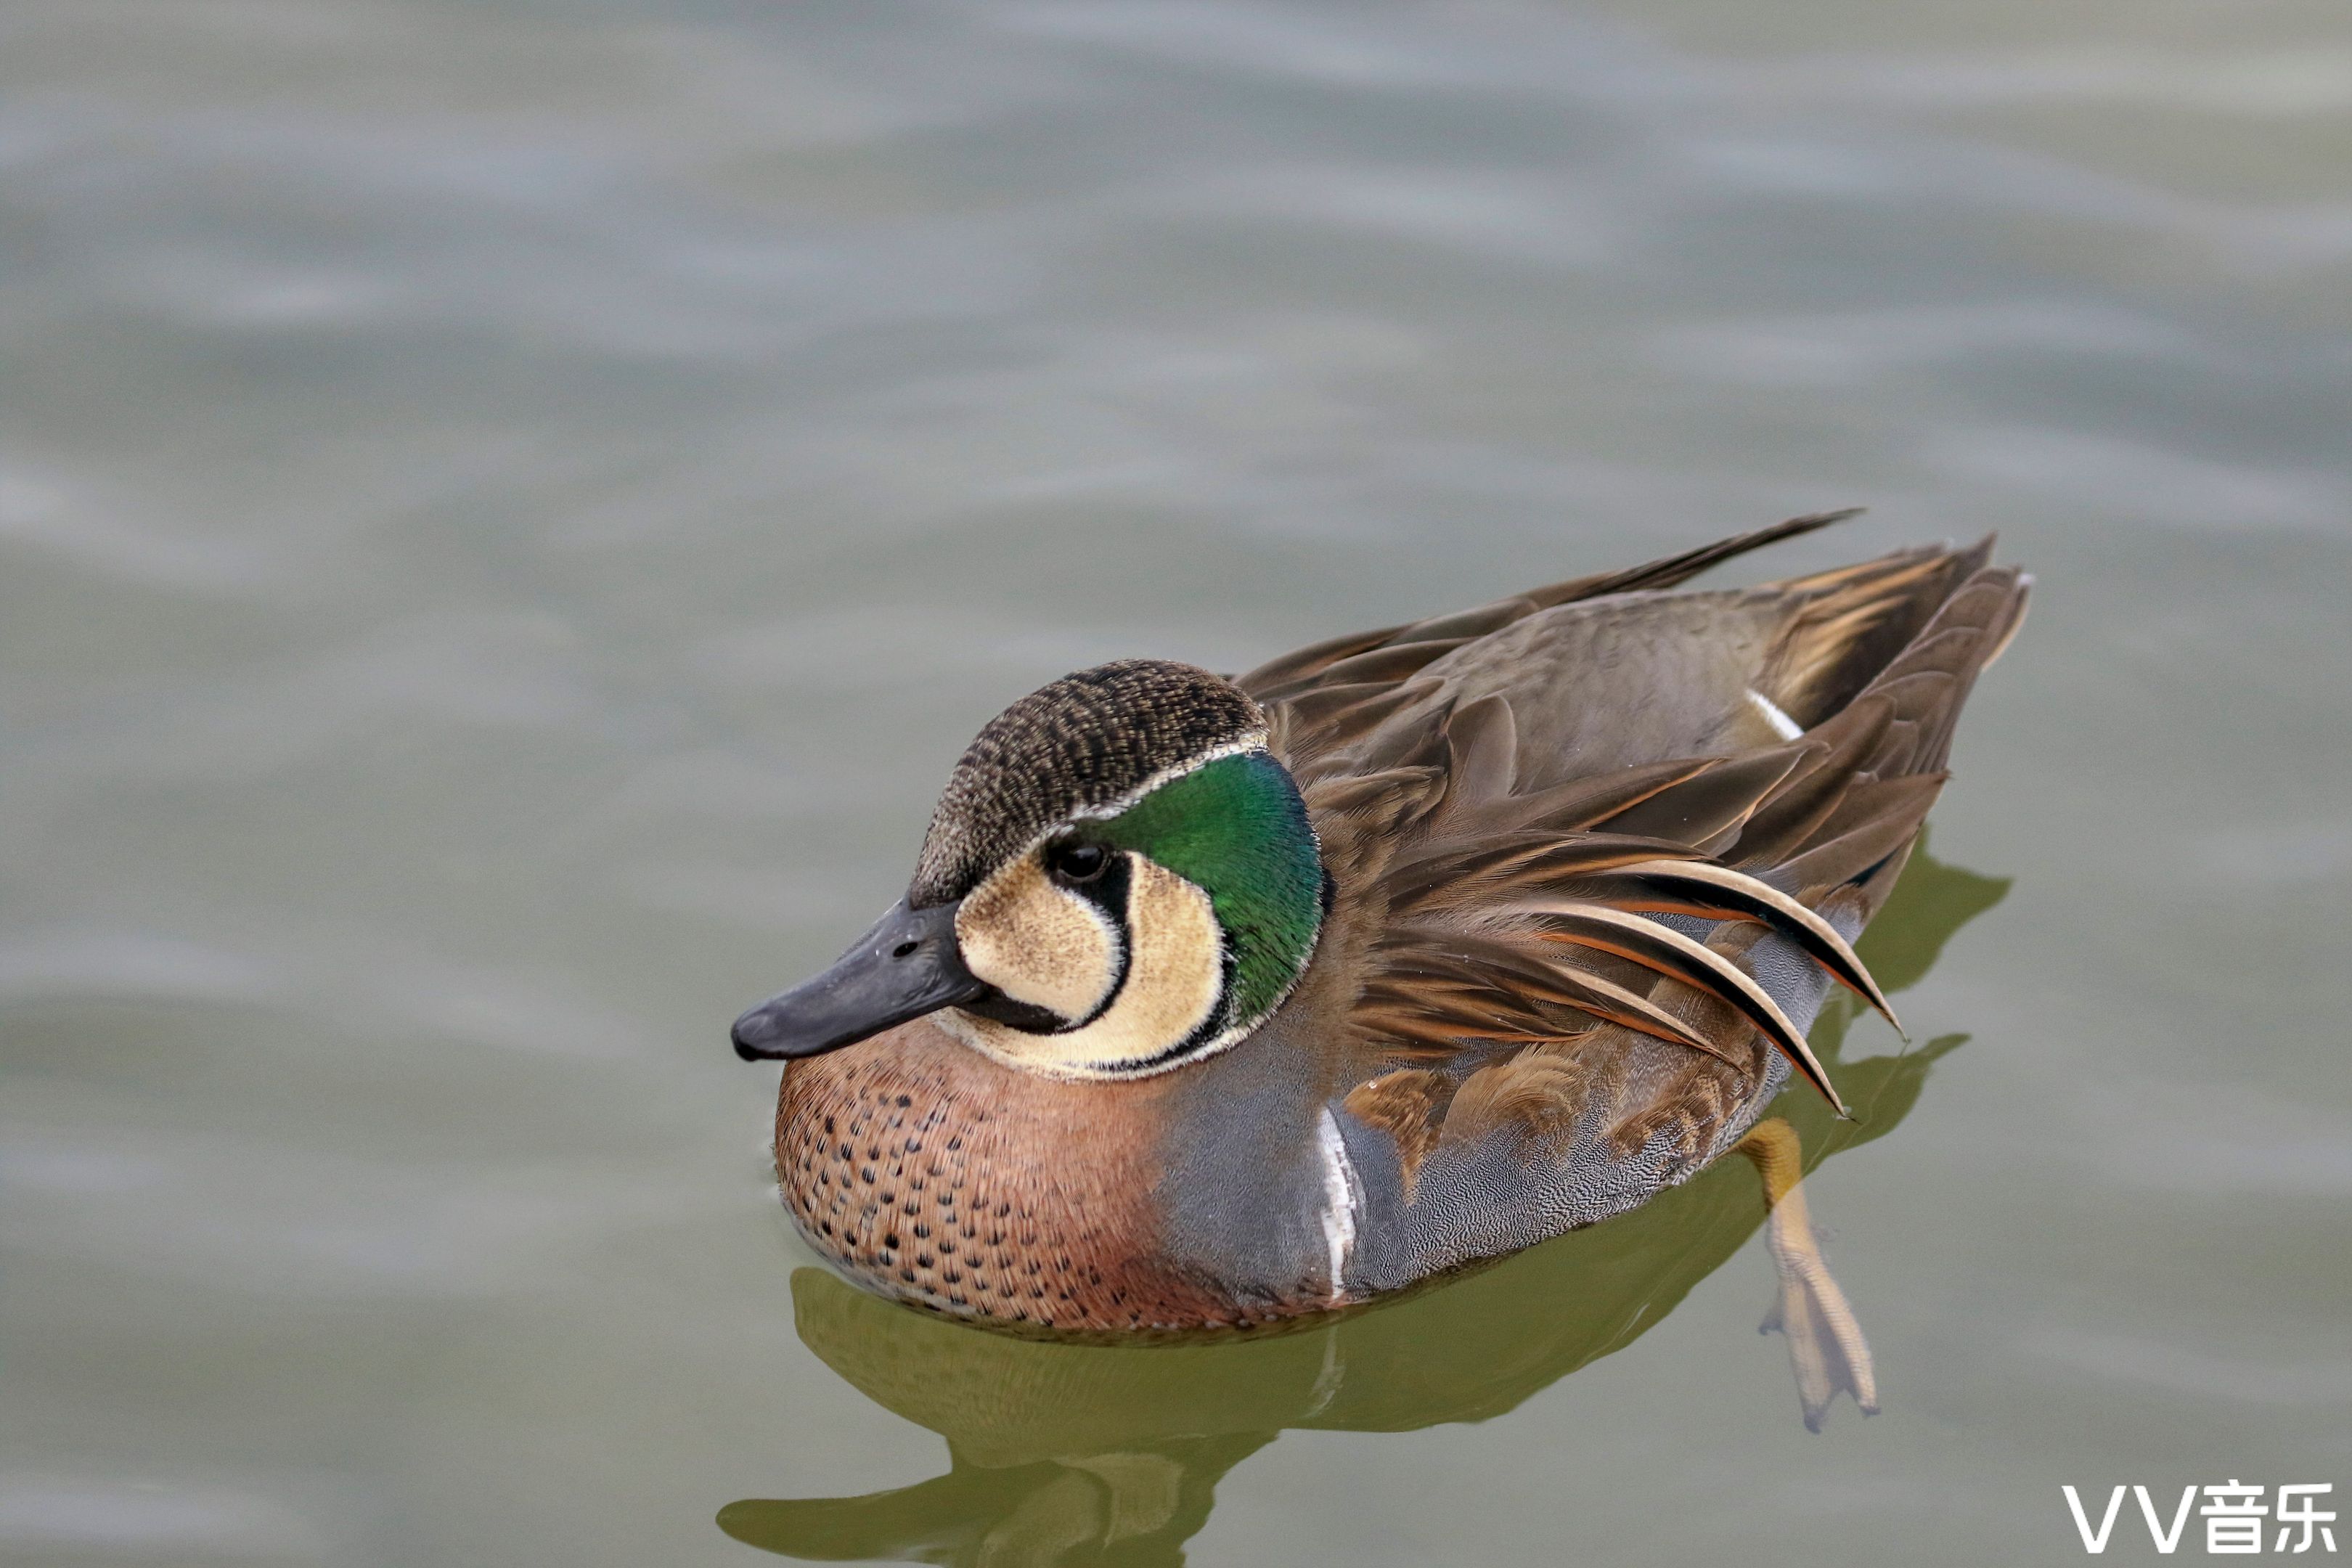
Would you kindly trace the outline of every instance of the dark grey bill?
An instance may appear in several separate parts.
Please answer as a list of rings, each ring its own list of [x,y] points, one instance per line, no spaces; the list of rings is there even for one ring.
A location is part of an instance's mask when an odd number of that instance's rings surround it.
[[[982,1000],[992,989],[971,974],[962,963],[954,932],[954,902],[912,910],[902,900],[826,972],[751,1009],[735,1022],[731,1033],[736,1051],[745,1060],[805,1058],[841,1048],[945,1006]]]

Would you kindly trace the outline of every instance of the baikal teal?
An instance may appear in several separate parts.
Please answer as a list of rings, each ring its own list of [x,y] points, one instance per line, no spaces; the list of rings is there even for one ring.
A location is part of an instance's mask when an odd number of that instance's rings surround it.
[[[881,1295],[976,1323],[1102,1336],[1255,1328],[1351,1307],[1637,1208],[1737,1152],[1761,1175],[1809,1420],[1841,1389],[1875,1404],[1868,1349],[1804,1219],[1800,1137],[1767,1107],[1793,1076],[1837,1117],[1847,1100],[1805,1036],[1833,988],[1893,1016],[1853,942],[1891,895],[1941,787],[1961,706],[2021,623],[2029,579],[1977,545],[1927,546],[1758,587],[1683,591],[1705,569],[1838,519],[1824,514],[1415,624],[1329,640],[1231,679],[1158,659],[1081,670],[1020,700],[982,729],[942,792],[908,895],[829,972],[746,1013],[733,1029],[739,1054],[782,1059],[776,1165],[793,1221],[850,1279]]]

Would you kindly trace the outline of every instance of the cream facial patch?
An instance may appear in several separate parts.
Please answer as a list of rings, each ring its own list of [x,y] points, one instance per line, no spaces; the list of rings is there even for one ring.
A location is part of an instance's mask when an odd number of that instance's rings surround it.
[[[966,1043],[1011,1066],[1061,1078],[1109,1079],[1180,1065],[1160,1059],[1206,1025],[1222,998],[1224,981],[1223,940],[1209,897],[1201,888],[1139,854],[1126,852],[1130,869],[1127,913],[1129,945],[1126,979],[1109,1006],[1082,1027],[1056,1033],[1036,1034],[952,1008],[937,1015],[940,1022]],[[981,967],[967,942],[964,959],[977,976],[1004,987]]]
[[[1119,934],[1109,917],[1089,899],[1053,884],[1033,852],[997,871],[964,900],[956,915],[956,937],[969,972],[1015,1001],[1047,1009],[1067,1021],[1090,1017],[1108,995],[1119,974]]]

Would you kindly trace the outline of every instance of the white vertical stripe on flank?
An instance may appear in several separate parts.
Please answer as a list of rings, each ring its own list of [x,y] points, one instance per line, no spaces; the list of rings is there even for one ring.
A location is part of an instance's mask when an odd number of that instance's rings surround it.
[[[1336,1303],[1344,1294],[1345,1271],[1357,1237],[1357,1178],[1333,1113],[1327,1106],[1321,1110],[1318,1125],[1318,1142],[1322,1165],[1325,1205],[1321,1225],[1327,1247],[1330,1298]]]

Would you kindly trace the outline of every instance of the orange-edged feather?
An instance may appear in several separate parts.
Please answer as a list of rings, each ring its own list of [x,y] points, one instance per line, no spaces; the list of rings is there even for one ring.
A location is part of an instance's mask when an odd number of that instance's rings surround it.
[[[1781,1051],[1843,1118],[1848,1114],[1825,1069],[1781,1007],[1746,971],[1700,942],[1654,921],[1602,905],[1567,901],[1553,906],[1521,904],[1514,912],[1541,916],[1540,932],[1547,940],[1612,953],[1728,1002]]]
[[[1704,601],[1655,595],[1711,564],[1846,516],[1824,513],[1623,572],[1581,578],[1399,628],[1333,640],[1240,678],[1268,710],[1276,750],[1301,779],[1338,885],[1338,930],[1360,921],[1350,1039],[1369,1081],[1398,1063],[1480,1052],[1467,1079],[1521,1101],[1541,1083],[1587,1082],[1580,1076],[1505,1070],[1602,1027],[1581,1050],[1612,1053],[1607,1025],[1690,1050],[1728,1091],[1754,1078],[1759,1036],[1843,1113],[1835,1088],[1787,1014],[1747,968],[1748,939],[1694,940],[1650,915],[1689,915],[1776,932],[1893,1021],[1892,1006],[1839,927],[1874,910],[1939,789],[1954,718],[1976,672],[2016,628],[2025,587],[2018,574],[1985,566],[1989,547],[1923,549]],[[1544,665],[1547,648],[1612,657],[1597,627],[1626,627],[1617,658],[1661,659],[1644,735],[1687,738],[1681,751],[1622,745],[1580,773],[1575,752],[1529,751],[1562,730],[1542,704],[1578,701],[1575,672]],[[1710,751],[1716,737],[1753,733],[1748,692],[1782,709],[1802,730],[1788,742]]]

